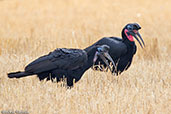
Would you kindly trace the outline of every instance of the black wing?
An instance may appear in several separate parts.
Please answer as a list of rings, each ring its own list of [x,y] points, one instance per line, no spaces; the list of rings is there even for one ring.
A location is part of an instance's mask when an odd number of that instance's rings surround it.
[[[52,52],[51,52],[47,55],[41,57],[32,62],[28,65],[26,66],[25,71],[26,72],[36,73],[40,73],[48,71],[55,69],[71,70],[79,67],[83,65],[87,60],[87,53],[85,51],[78,49],[69,49],[63,48],[59,48],[57,49]]]
[[[122,39],[115,37],[105,37],[101,39],[89,47],[86,48],[85,50],[86,50],[95,45],[102,45],[106,44],[106,45],[110,46],[110,48],[109,53],[113,60],[120,57],[126,53],[127,51],[127,46],[123,43]]]

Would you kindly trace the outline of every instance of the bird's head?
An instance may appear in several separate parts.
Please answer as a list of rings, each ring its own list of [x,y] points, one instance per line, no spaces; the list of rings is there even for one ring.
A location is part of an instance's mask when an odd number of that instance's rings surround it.
[[[145,47],[145,44],[139,32],[139,31],[141,28],[139,24],[135,23],[130,23],[126,25],[122,31],[122,36],[123,40],[128,40],[130,42],[134,42],[134,38],[138,41],[141,47],[143,48],[144,45]],[[141,42],[139,41],[141,40]],[[143,42],[143,46],[142,45]],[[139,39],[140,37],[140,40]]]
[[[115,64],[113,60],[109,54],[108,52],[109,52],[110,47],[107,45],[98,45],[96,49],[96,52],[94,56],[93,63],[95,63],[98,58],[99,57],[100,57],[111,71],[112,71],[111,66],[110,68],[108,60],[110,60],[112,63],[114,67],[115,65]]]

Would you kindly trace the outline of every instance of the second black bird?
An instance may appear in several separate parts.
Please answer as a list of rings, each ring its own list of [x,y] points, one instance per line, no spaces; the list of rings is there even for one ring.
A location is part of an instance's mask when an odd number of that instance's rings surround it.
[[[46,80],[52,79],[56,78],[58,82],[59,81],[64,77],[66,78],[67,82],[67,86],[73,86],[73,81],[75,78],[75,82],[79,81],[86,70],[88,70],[96,61],[99,57],[100,57],[102,61],[106,64],[109,69],[111,69],[107,60],[108,58],[114,65],[114,63],[109,54],[108,53],[110,47],[106,45],[97,45],[93,46],[88,49],[84,50],[78,49],[74,49],[58,48],[52,52],[51,52],[47,55],[40,57],[26,66],[24,71],[21,72],[21,71],[16,72],[8,73],[8,77],[11,78],[20,78],[33,75],[37,75],[40,80],[48,79]]]

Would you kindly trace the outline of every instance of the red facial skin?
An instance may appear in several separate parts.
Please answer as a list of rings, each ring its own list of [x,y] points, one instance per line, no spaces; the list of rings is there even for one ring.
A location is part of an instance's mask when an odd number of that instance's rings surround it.
[[[134,40],[133,36],[131,35],[129,35],[127,34],[128,30],[126,29],[125,28],[124,32],[129,41],[133,42]],[[136,32],[137,34],[137,30],[133,30],[135,34]]]

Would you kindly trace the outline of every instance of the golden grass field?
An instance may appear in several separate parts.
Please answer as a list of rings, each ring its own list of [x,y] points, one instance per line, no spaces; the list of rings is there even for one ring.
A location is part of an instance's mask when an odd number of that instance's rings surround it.
[[[171,110],[171,0],[111,0],[69,0],[0,0],[0,73],[0,113],[5,113],[2,111],[26,111],[30,114],[108,114],[170,114]],[[126,24],[132,22],[136,22],[140,24],[142,28],[140,32],[146,44],[145,48],[142,50],[137,42],[138,50],[134,57],[133,62],[130,68],[117,77],[112,75],[108,72],[100,72],[90,69],[85,73],[80,81],[74,85],[74,88],[70,89],[66,89],[59,84],[48,82],[40,82],[36,76],[28,77],[20,79],[8,79],[6,73],[14,71],[23,70],[26,65],[40,56],[48,53],[56,48],[60,48],[64,47],[69,48],[80,48],[82,49],[90,45],[104,36],[116,36],[120,37],[121,30]]]

